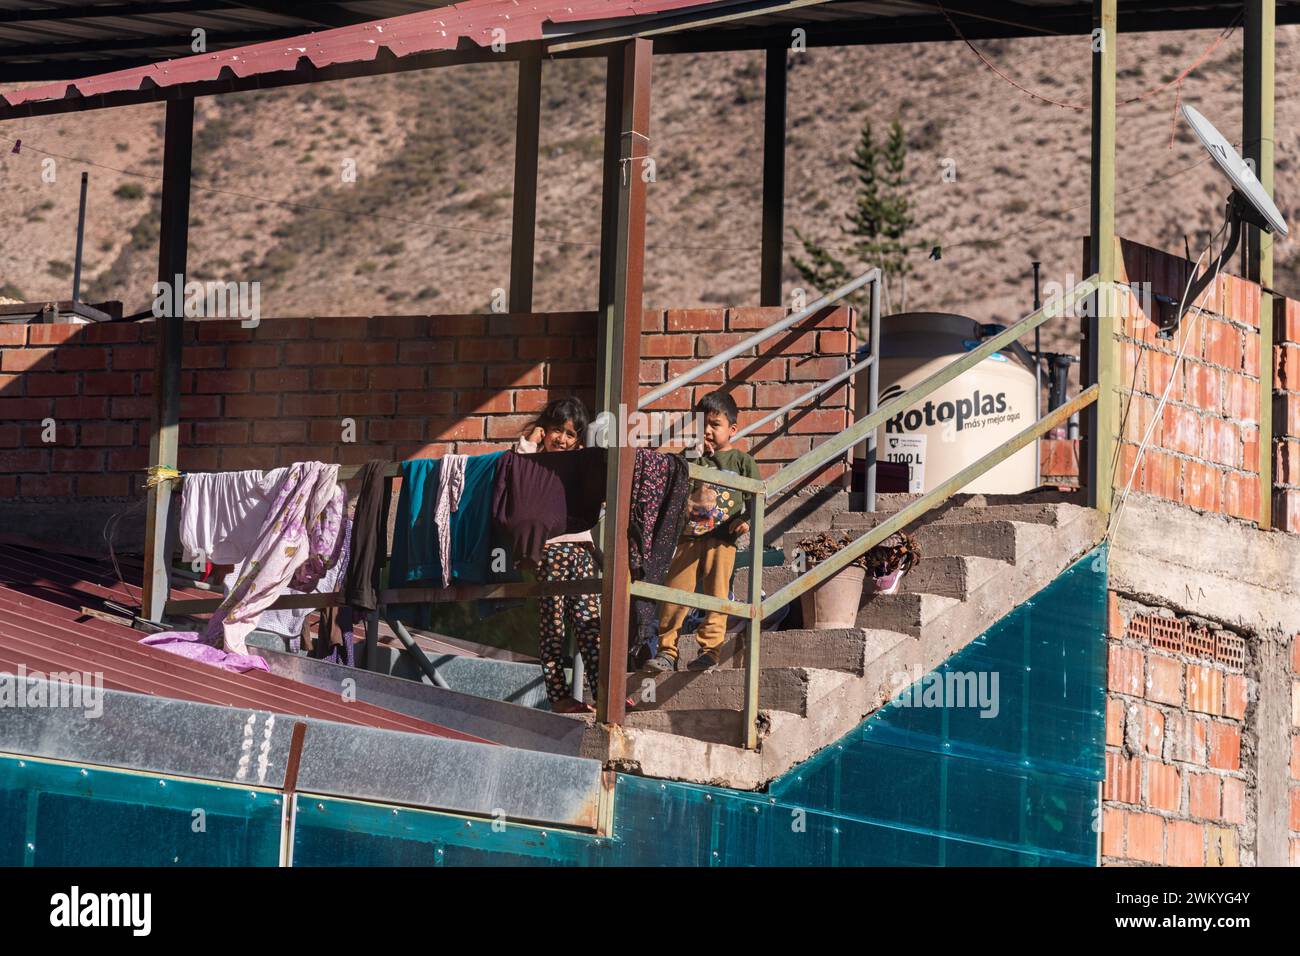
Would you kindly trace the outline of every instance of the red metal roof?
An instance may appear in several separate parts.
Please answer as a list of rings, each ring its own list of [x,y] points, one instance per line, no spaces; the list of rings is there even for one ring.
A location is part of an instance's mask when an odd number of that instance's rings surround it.
[[[0,668],[12,672],[18,665],[47,673],[61,671],[102,673],[105,688],[226,706],[255,709],[349,724],[481,742],[487,741],[370,704],[343,701],[339,695],[265,672],[233,673],[137,643],[144,634],[129,627],[84,613],[82,607],[98,608],[107,600],[135,606],[139,593],[138,585],[128,590],[101,561],[0,544]],[[205,591],[173,592],[174,597],[206,595]]]
[[[373,60],[383,51],[396,58],[425,53],[455,50],[462,39],[483,48],[490,47],[503,29],[506,45],[542,39],[545,23],[573,25],[578,22],[607,20],[673,12],[690,8],[724,5],[693,0],[549,0],[468,0],[459,3],[411,14],[127,69],[67,82],[58,82],[0,95],[0,102],[11,107],[24,103],[136,91],[148,83],[161,88],[233,77],[238,78],[295,70],[303,60],[315,69]]]

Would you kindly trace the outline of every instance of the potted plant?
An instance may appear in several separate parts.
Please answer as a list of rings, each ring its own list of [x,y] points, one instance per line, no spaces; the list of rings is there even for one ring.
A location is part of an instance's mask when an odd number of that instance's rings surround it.
[[[898,590],[903,576],[920,561],[920,551],[914,538],[906,532],[897,532],[850,563],[818,585],[801,595],[801,605],[805,627],[818,629],[855,627],[865,581],[870,575],[874,592],[892,594]],[[852,532],[843,532],[837,539],[831,532],[823,531],[799,541],[799,549],[808,571],[853,542],[856,535]]]

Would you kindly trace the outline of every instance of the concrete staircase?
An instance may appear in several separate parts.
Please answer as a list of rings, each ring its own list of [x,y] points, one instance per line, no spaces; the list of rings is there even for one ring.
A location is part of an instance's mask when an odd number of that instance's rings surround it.
[[[744,682],[743,636],[729,635],[720,666],[710,671],[631,675],[627,692],[639,702],[620,729],[590,725],[583,743],[583,755],[601,758],[610,766],[654,776],[755,790],[845,734],[919,676],[930,671],[1048,583],[1100,540],[1103,525],[1095,511],[1070,503],[1073,496],[1041,493],[1023,496],[961,495],[910,526],[924,554],[921,564],[904,578],[902,590],[894,595],[865,594],[854,629],[765,631],[761,641],[760,746],[756,752],[741,749]],[[912,499],[907,495],[880,496],[877,513],[850,512],[843,492],[787,502],[774,509],[772,525],[789,560],[801,536],[821,529],[861,531],[887,518]],[[769,596],[795,576],[788,566],[764,569],[764,589]],[[682,668],[699,653],[692,635],[684,635],[679,645]],[[747,571],[738,571],[734,582],[737,600],[746,600]]]

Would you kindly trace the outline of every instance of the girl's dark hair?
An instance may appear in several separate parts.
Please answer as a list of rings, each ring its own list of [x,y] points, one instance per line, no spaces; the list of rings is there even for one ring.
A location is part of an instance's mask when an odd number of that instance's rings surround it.
[[[554,400],[547,404],[535,420],[534,425],[546,428],[562,427],[566,421],[571,421],[579,437],[579,443],[585,443],[589,419],[589,414],[583,402],[574,396]]]

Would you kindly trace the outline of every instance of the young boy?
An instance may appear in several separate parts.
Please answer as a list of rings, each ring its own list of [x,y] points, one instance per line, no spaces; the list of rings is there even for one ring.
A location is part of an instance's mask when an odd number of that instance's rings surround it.
[[[704,483],[692,490],[687,523],[671,563],[665,586],[727,599],[735,563],[736,540],[749,530],[745,499],[738,491]],[[695,410],[704,416],[703,453],[697,462],[708,467],[756,479],[761,476],[754,458],[731,445],[738,428],[738,408],[733,398],[719,390],[702,396]],[[664,604],[659,617],[659,654],[647,666],[655,670],[677,670],[677,639],[688,609],[681,605]],[[726,614],[712,611],[706,613],[696,635],[702,653],[688,666],[692,670],[706,670],[717,665],[725,635]]]

